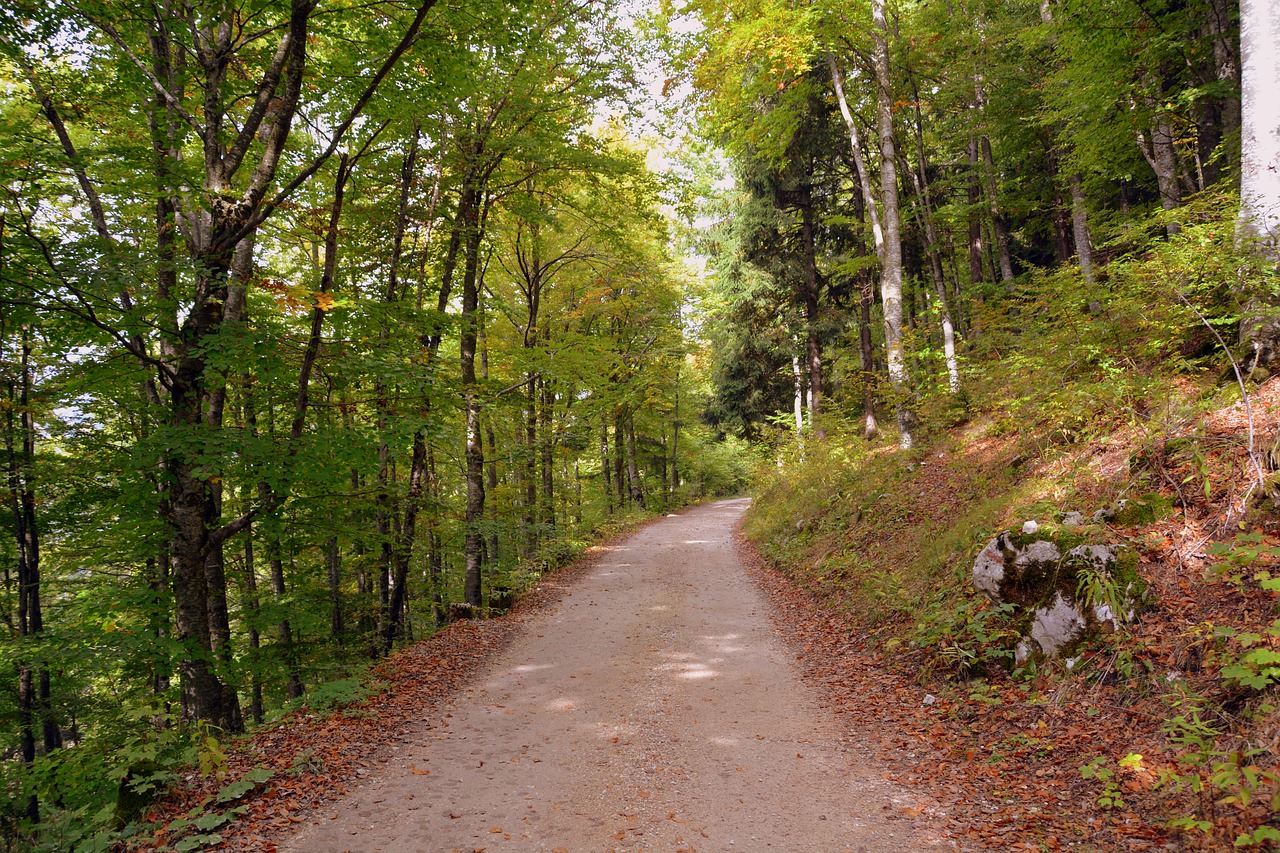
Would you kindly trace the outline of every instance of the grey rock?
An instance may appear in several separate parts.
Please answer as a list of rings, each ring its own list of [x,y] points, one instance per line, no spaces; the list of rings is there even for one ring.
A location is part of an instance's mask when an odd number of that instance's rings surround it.
[[[1065,599],[1060,591],[1050,606],[1036,609],[1029,634],[1046,656],[1055,656],[1058,651],[1081,636],[1086,626],[1085,618],[1076,604]]]
[[[1095,543],[1078,544],[1065,551],[1033,522],[1027,522],[1019,533],[1004,531],[986,544],[973,563],[972,574],[974,586],[996,604],[1014,604],[1010,618],[1021,627],[1023,636],[1013,649],[1015,660],[1020,664],[1036,653],[1049,657],[1057,656],[1085,635],[1116,630],[1122,622],[1132,619],[1132,612],[1116,613],[1113,604],[1101,603],[1088,606],[1074,596],[1083,577],[1098,577],[1104,580],[1116,573],[1118,546]]]

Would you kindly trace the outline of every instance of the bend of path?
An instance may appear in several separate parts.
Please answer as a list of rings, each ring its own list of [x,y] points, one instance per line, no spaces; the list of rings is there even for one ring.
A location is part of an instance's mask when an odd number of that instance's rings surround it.
[[[281,851],[636,851],[902,851],[942,845],[928,837],[928,826],[900,815],[911,796],[886,782],[818,702],[791,665],[793,656],[771,632],[765,601],[749,579],[735,551],[733,533],[747,500],[710,504],[662,519],[616,545],[553,607],[528,619],[513,643],[478,678],[419,728],[378,775],[321,810],[282,847]]]

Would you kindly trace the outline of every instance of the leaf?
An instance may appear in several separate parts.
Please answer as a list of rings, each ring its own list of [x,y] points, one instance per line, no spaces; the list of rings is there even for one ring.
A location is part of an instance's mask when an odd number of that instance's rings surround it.
[[[195,820],[194,824],[198,829],[205,830],[210,830],[218,828],[231,821],[235,817],[232,814],[223,812],[215,812],[203,815]]]
[[[174,849],[180,853],[191,853],[204,847],[216,845],[222,842],[222,836],[218,834],[214,833],[212,834],[204,834],[192,836],[181,840],[174,844]]]

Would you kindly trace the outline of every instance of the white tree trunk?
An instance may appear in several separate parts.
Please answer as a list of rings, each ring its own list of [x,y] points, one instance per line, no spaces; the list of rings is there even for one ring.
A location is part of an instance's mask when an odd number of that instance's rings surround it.
[[[878,213],[878,205],[871,187],[870,178],[861,149],[860,138],[856,123],[847,102],[842,77],[833,54],[828,52],[827,59],[839,107],[849,135],[852,155],[857,169],[859,182],[871,225],[877,257],[883,262],[884,236]]]
[[[1242,240],[1256,241],[1267,256],[1275,258],[1280,254],[1280,6],[1272,0],[1240,0],[1241,81],[1241,135],[1242,139],[1241,200],[1238,222],[1238,234]]]
[[[1094,283],[1093,263],[1087,221],[1087,209],[1080,174],[1072,172],[1068,180],[1072,204],[1072,229],[1079,267],[1086,282],[1090,284]]]
[[[801,364],[799,356],[792,354],[792,366],[794,390],[794,403],[793,407],[795,431],[798,443],[803,441],[802,436],[804,428],[804,404],[805,400]]]
[[[882,262],[881,287],[885,324],[888,375],[897,395],[897,422],[900,434],[899,445],[908,450],[913,444],[910,411],[906,404],[908,378],[902,338],[902,253],[892,108],[893,104],[887,39],[889,31],[885,15],[885,0],[872,0],[874,46],[873,57],[876,79],[878,124],[881,165],[881,192],[885,243]]]

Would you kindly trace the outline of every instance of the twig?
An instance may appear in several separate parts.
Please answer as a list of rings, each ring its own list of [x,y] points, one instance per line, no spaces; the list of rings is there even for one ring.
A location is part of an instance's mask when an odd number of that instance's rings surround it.
[[[1208,329],[1229,359],[1241,393],[1245,408],[1248,426],[1248,439],[1247,452],[1256,476],[1256,481],[1246,494],[1246,501],[1255,486],[1266,492],[1266,481],[1255,450],[1255,428],[1250,396],[1247,391],[1240,367],[1232,352],[1218,332],[1202,313],[1193,305],[1181,291],[1174,289],[1175,294],[1197,317]]]

